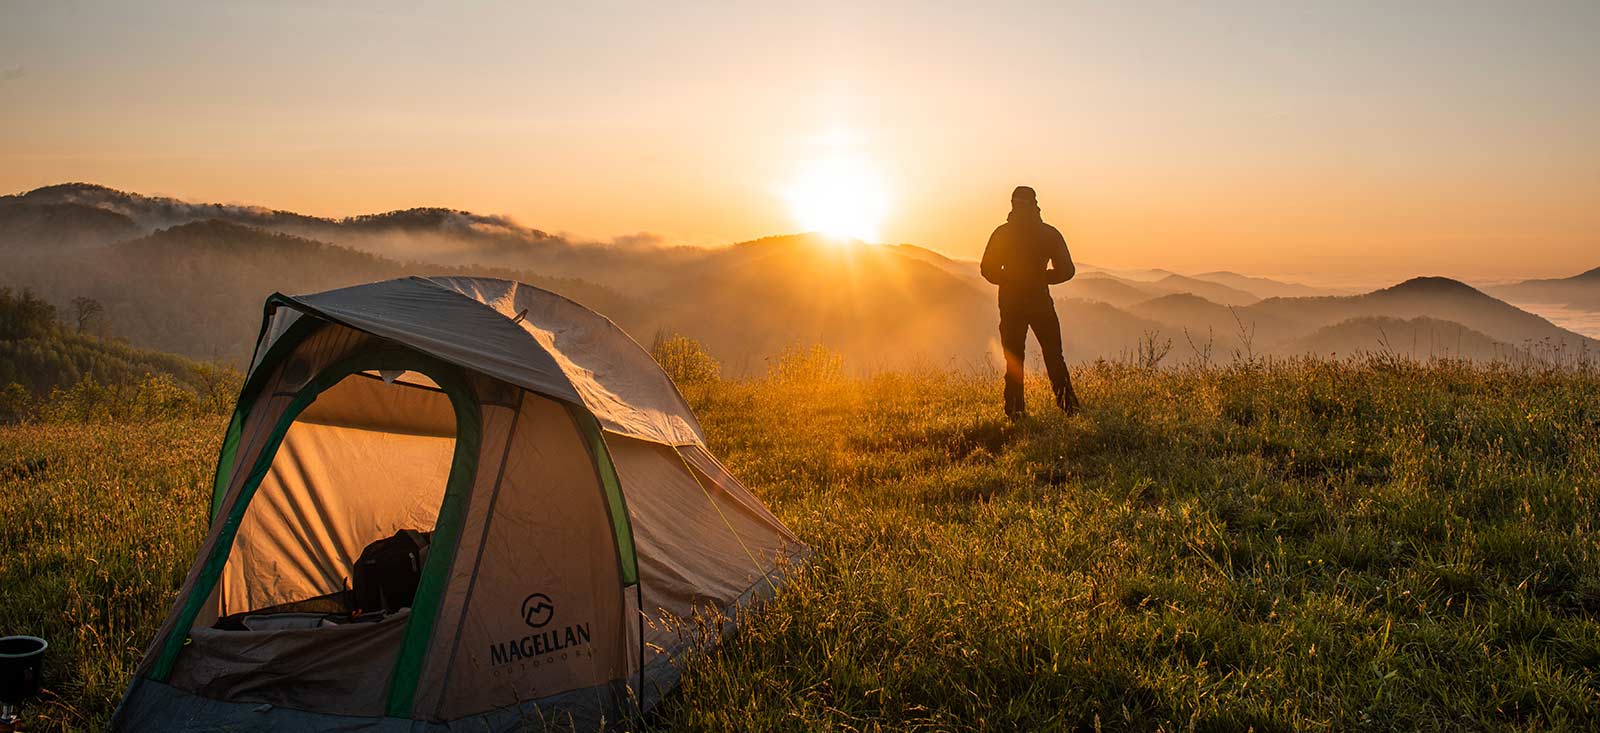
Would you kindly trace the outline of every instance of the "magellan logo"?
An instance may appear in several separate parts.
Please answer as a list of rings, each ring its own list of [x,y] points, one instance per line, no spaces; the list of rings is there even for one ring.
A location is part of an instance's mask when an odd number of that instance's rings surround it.
[[[555,610],[553,603],[549,597],[541,593],[535,593],[528,596],[522,603],[522,619],[530,628],[541,628],[551,621]]]
[[[554,620],[555,604],[547,594],[533,593],[526,597],[521,604],[521,621],[535,632],[520,637],[490,644],[488,659],[490,668],[511,665],[507,669],[526,669],[529,665],[536,667],[543,663],[556,663],[575,655],[582,657],[592,657],[592,651],[588,648],[592,639],[589,622],[582,621],[559,627],[546,627]]]

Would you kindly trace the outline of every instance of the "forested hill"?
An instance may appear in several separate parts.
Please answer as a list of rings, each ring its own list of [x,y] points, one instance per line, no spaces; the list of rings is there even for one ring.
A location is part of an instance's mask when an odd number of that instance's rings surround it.
[[[44,404],[53,391],[95,392],[87,397],[101,403],[113,397],[101,391],[127,391],[130,397],[136,392],[165,391],[167,401],[219,403],[232,399],[239,375],[232,367],[201,362],[164,352],[141,349],[95,335],[102,310],[97,302],[85,299],[77,303],[70,323],[60,321],[55,307],[29,292],[0,288],[0,422],[16,420]]]

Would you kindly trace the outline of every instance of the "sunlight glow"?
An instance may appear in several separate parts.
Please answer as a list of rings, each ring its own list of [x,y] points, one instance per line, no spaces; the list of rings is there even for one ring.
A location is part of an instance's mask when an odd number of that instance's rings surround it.
[[[783,193],[789,204],[791,215],[802,230],[818,232],[836,238],[877,242],[881,224],[888,207],[888,197],[881,177],[868,161],[843,153],[807,161]]]

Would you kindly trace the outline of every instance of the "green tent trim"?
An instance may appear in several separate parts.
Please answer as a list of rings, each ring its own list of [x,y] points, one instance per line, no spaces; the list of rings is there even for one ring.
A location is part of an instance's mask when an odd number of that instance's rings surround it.
[[[638,584],[638,569],[632,529],[624,494],[597,418],[585,408],[569,406],[569,412],[588,441],[590,453],[604,491],[619,558],[622,583],[624,587]]]
[[[256,398],[272,376],[278,364],[284,360],[306,339],[327,323],[319,319],[300,317],[267,350],[251,373],[251,377],[243,385],[220,452],[214,479],[210,511],[211,521],[215,522],[227,490],[227,482],[231,477],[243,425]],[[271,323],[271,316],[276,307],[290,303],[282,294],[276,293],[269,298],[265,307],[263,321],[258,341],[264,338]]]

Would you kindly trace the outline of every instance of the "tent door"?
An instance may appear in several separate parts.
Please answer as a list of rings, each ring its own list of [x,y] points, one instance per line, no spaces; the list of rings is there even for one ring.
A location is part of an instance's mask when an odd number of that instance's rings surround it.
[[[458,369],[414,351],[383,351],[354,355],[324,370],[297,393],[260,452],[249,465],[250,472],[221,522],[219,534],[164,646],[150,677],[166,682],[193,626],[208,601],[218,602],[229,597],[216,595],[243,527],[248,529],[249,512],[294,426],[312,426],[301,446],[323,458],[337,455],[350,441],[341,441],[338,433],[393,424],[396,445],[385,446],[390,455],[403,455],[406,438],[426,438],[430,429],[437,433],[440,422],[403,410],[393,410],[394,405],[366,404],[349,399],[373,388],[371,376],[402,371],[426,376],[412,385],[382,384],[387,389],[437,389],[448,401],[453,421],[453,446],[449,452],[449,466],[437,512],[429,512],[435,520],[430,544],[396,657],[387,697],[388,710],[408,710],[424,648],[431,635],[440,598],[456,546],[467,493],[474,477],[482,429],[477,403]],[[318,397],[324,394],[339,398],[318,406]],[[334,474],[340,473],[341,467],[321,466]],[[336,388],[347,380],[354,380],[341,390]],[[249,599],[248,591],[236,597]]]

